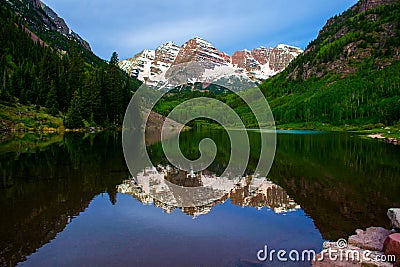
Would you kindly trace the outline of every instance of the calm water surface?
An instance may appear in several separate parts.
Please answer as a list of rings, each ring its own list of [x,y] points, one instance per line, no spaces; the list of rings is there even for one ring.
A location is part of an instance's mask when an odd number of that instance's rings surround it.
[[[255,254],[266,245],[271,249],[313,249],[319,251],[324,240],[336,240],[353,233],[355,229],[373,226],[390,226],[385,214],[389,207],[400,206],[400,148],[373,140],[367,140],[347,134],[314,132],[278,132],[277,154],[266,185],[268,189],[264,194],[251,195],[245,185],[237,187],[232,193],[210,206],[199,210],[187,209],[174,209],[156,202],[131,185],[122,150],[120,135],[105,133],[94,135],[69,134],[62,137],[46,138],[31,135],[20,141],[3,141],[0,145],[0,168],[1,172],[0,195],[0,266],[252,266],[262,266]],[[230,146],[226,133],[221,131],[185,132],[181,137],[181,147],[185,155],[194,158],[198,157],[198,142],[205,137],[213,138],[217,142],[218,154],[208,172],[221,173],[229,160]],[[256,167],[260,136],[258,132],[250,132],[252,146],[248,174]],[[154,143],[147,148],[154,164],[167,164],[160,144]],[[289,266],[310,266],[309,262],[285,264]],[[283,266],[279,262],[269,263],[265,266]]]

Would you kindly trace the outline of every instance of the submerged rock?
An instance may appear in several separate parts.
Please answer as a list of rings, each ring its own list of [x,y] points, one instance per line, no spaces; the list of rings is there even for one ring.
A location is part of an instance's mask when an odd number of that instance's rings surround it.
[[[400,208],[391,208],[393,209],[389,209],[387,215],[388,216],[392,223],[393,228],[395,228],[398,232],[400,229]]]

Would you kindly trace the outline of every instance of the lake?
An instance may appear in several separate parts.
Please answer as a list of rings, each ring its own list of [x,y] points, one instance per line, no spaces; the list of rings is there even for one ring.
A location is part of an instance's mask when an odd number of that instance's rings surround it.
[[[136,185],[129,172],[123,155],[121,135],[116,133],[82,134],[68,134],[48,137],[29,135],[22,139],[3,141],[0,145],[1,182],[0,187],[0,266],[263,266],[283,266],[279,261],[261,263],[257,258],[257,253],[267,245],[269,249],[302,250],[314,250],[319,252],[325,239],[335,241],[353,234],[356,229],[377,226],[389,227],[389,221],[386,216],[387,208],[400,206],[400,147],[359,137],[349,133],[283,131],[277,133],[277,147],[275,159],[270,172],[257,193],[251,192],[246,182],[236,185],[232,192],[207,206],[179,209],[153,199]],[[202,138],[209,137],[216,141],[218,152],[214,161],[207,170],[207,175],[220,175],[229,160],[230,152],[229,140],[226,133],[220,129],[182,132],[180,140],[182,152],[189,158],[195,159],[199,156],[198,145]],[[250,131],[251,151],[246,173],[251,176],[255,168],[259,151],[260,133]],[[153,142],[146,148],[155,166],[167,166],[168,162],[163,154],[160,143]],[[185,180],[186,174],[175,170],[168,173],[168,181],[187,186],[196,186],[197,179]],[[285,263],[285,266],[310,266],[309,261]]]

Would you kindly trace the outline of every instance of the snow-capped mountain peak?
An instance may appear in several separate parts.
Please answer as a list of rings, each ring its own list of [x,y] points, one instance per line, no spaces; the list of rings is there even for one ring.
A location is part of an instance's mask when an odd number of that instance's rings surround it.
[[[177,65],[183,63],[192,62],[196,62],[201,64],[207,69],[212,69],[217,66],[221,66],[228,65],[230,62],[226,55],[216,49],[212,44],[207,41],[202,39],[199,37],[195,37],[186,42],[181,48],[173,65]]]
[[[255,81],[266,79],[276,74],[284,69],[292,60],[303,52],[301,49],[290,45],[281,44],[273,48],[268,48],[262,47],[250,50],[245,49],[234,53],[232,57],[225,53],[220,51],[209,42],[199,37],[195,37],[180,46],[170,41],[160,46],[154,50],[144,50],[132,58],[122,60],[119,64],[120,68],[141,80],[153,85],[159,85],[166,81],[166,73],[175,66],[186,63],[195,63],[204,69],[200,82],[209,82],[223,76],[237,76],[241,78],[246,77],[250,80]]]

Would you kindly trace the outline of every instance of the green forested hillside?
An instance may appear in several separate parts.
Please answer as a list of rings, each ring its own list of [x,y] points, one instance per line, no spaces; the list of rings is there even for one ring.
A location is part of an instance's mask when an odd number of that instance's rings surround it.
[[[278,124],[296,122],[323,122],[335,124],[352,124],[383,123],[389,126],[400,122],[400,1],[381,1],[380,5],[373,5],[376,1],[361,0],[353,7],[342,14],[331,19],[321,31],[317,39],[311,42],[303,54],[291,63],[287,69],[278,75],[264,82],[260,87],[268,99]]]
[[[121,125],[126,105],[130,100],[132,91],[141,84],[122,73],[117,66],[117,54],[115,53],[109,63],[102,61],[95,65],[85,62],[83,50],[73,39],[69,41],[66,55],[55,47],[41,44],[33,40],[31,34],[27,33],[26,26],[19,16],[5,6],[0,6],[0,100],[5,103],[35,104],[38,108],[45,107],[50,114],[63,117],[67,128],[78,128],[83,126],[84,121],[94,125]]]
[[[49,45],[57,50],[69,52],[71,48],[70,43],[71,39],[76,45],[76,49],[81,52],[85,62],[95,66],[102,64],[103,60],[98,57],[91,51],[88,43],[71,31],[67,36],[59,32],[59,26],[55,24],[52,18],[48,16],[41,6],[35,6],[35,0],[0,0],[0,5],[5,7],[15,13],[19,14],[21,19],[27,28],[28,28]]]

